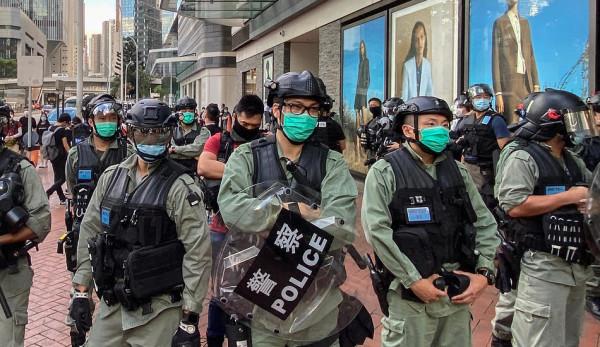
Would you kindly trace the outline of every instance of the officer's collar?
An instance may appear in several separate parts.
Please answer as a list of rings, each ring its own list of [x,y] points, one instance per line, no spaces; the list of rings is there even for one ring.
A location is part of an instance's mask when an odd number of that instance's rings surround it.
[[[409,152],[413,158],[421,163],[421,164],[426,165],[435,165],[440,162],[446,159],[446,152],[443,152],[436,156],[432,164],[425,164],[422,157],[411,147],[408,141],[404,141],[403,145]]]

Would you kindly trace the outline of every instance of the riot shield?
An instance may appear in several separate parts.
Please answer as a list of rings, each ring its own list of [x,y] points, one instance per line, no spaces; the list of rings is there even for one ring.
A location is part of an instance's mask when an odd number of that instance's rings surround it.
[[[588,199],[586,211],[586,216],[587,228],[584,228],[586,240],[589,250],[593,254],[597,261],[600,260],[600,165],[598,165],[593,174],[592,182],[589,188],[588,195]]]
[[[233,319],[250,327],[253,335],[259,334],[303,345],[333,337],[352,322],[362,307],[356,290],[360,285],[345,285],[346,271],[344,264],[345,248],[352,240],[354,221],[345,221],[334,216],[322,217],[318,202],[318,194],[305,187],[288,188],[278,183],[269,187],[258,185],[246,189],[248,200],[234,217],[222,215],[230,231],[216,263],[212,289],[222,309]]]

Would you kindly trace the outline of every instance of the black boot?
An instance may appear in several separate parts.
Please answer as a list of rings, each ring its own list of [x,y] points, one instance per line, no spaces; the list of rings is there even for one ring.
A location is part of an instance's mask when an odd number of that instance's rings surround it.
[[[215,337],[207,337],[207,346],[210,347],[221,347],[223,346],[224,338],[225,337],[219,336]]]
[[[491,346],[492,347],[512,347],[512,342],[509,340],[505,340],[495,337],[497,336],[492,335]]]
[[[587,297],[586,300],[586,306],[585,304],[586,309],[592,316],[598,320],[600,320],[600,297]]]

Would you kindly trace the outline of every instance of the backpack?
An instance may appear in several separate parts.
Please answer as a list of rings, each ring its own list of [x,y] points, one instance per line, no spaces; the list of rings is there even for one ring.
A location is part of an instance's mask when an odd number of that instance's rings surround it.
[[[55,127],[54,129],[50,129],[45,131],[42,136],[42,141],[41,151],[43,158],[47,159],[51,161],[55,160],[60,154],[60,150],[56,143],[55,133],[59,127]]]

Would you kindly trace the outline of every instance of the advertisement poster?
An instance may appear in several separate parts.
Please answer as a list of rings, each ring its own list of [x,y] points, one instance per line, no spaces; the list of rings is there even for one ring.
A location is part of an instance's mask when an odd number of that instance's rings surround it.
[[[456,19],[457,2],[453,0],[441,0],[439,1],[428,1],[392,12],[391,17],[391,96],[401,97],[404,101],[417,96],[435,96],[450,102],[455,98],[455,89],[457,78],[457,23]]]
[[[264,85],[267,80],[272,80],[274,79],[273,74],[274,69],[273,64],[273,53],[270,53],[270,54],[263,56],[262,67],[263,76],[262,83],[260,87],[264,94],[265,90]],[[266,98],[266,96],[267,95],[263,95],[263,98]]]
[[[383,100],[385,96],[385,90],[386,22],[385,17],[382,16],[371,20],[347,27],[343,29],[343,52],[342,56],[343,62],[342,89],[342,124],[347,140],[347,146],[344,155],[351,170],[366,173],[366,167],[363,163],[366,159],[366,155],[360,146],[357,136],[358,127],[367,123],[372,117],[368,110],[368,99],[375,97]]]
[[[470,1],[469,61],[469,84],[486,83],[490,85],[496,94],[496,108],[512,123],[516,122],[515,109],[525,96],[532,92],[549,88],[565,89],[585,98],[589,95],[589,1],[556,0],[546,1],[504,0],[500,1]]]

